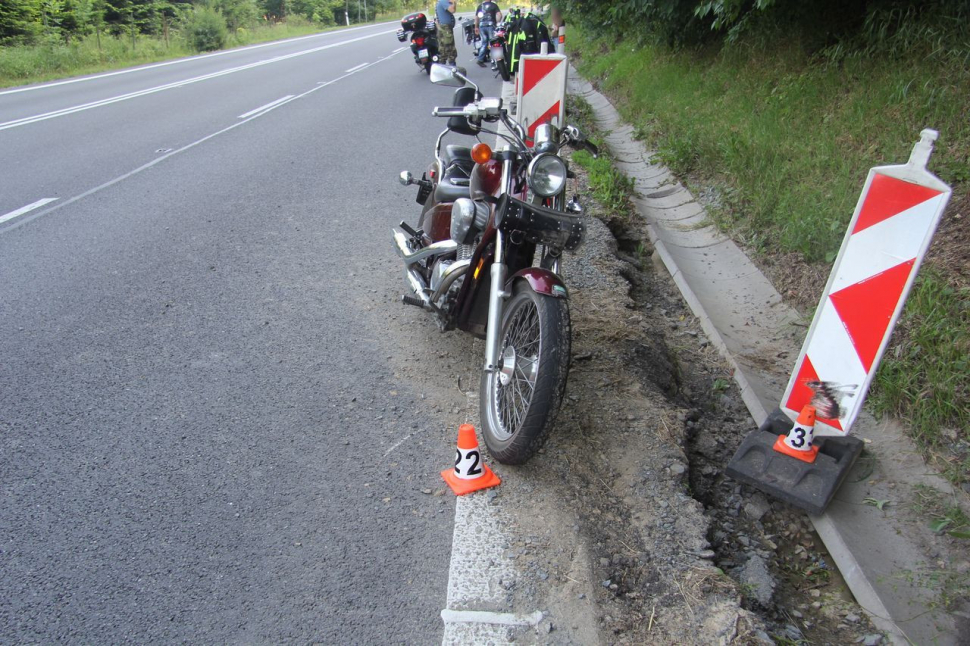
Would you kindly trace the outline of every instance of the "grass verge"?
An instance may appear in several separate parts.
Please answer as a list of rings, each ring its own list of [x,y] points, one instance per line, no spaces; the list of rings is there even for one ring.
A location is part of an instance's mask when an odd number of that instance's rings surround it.
[[[717,197],[709,211],[719,226],[750,251],[764,257],[795,252],[805,268],[833,262],[869,167],[905,161],[922,127],[934,127],[942,132],[930,168],[956,189],[943,226],[957,232],[970,178],[970,122],[966,118],[966,96],[970,96],[970,72],[917,60],[873,61],[851,58],[832,66],[806,58],[795,45],[771,51],[747,49],[742,43],[723,50],[672,50],[656,45],[634,45],[590,38],[573,26],[569,41],[578,69],[610,95],[622,114],[658,153],[662,161],[690,185],[704,187]],[[870,400],[877,412],[894,414],[908,421],[921,450],[936,460],[952,483],[970,483],[970,283],[967,279],[970,236],[939,235],[910,299],[890,350],[878,374]]]
[[[138,36],[133,43],[130,37],[115,37],[102,34],[100,39],[94,35],[73,41],[69,44],[57,41],[28,46],[0,47],[0,87],[10,87],[97,73],[180,58],[200,54],[175,33],[168,41],[160,37]],[[272,23],[252,29],[240,29],[230,36],[227,49],[326,32],[345,28],[340,26],[324,28],[299,19],[292,19],[285,23]],[[396,16],[379,17],[378,21],[393,20]]]
[[[586,151],[575,151],[572,156],[572,160],[588,171],[590,185],[596,200],[610,211],[625,214],[629,209],[629,201],[633,187],[633,181],[615,168],[611,159],[602,155],[596,158]]]
[[[81,76],[200,54],[174,30],[169,40],[158,36],[138,35],[134,41],[128,36],[92,35],[66,43],[56,40],[28,46],[0,46],[0,88],[31,84],[74,76]],[[342,25],[322,27],[298,16],[291,16],[286,22],[261,24],[251,29],[241,28],[229,36],[225,49],[233,48],[343,29]],[[353,23],[351,27],[398,20],[400,13],[379,14],[372,23]],[[473,11],[477,5],[473,0],[458,0],[458,12]]]

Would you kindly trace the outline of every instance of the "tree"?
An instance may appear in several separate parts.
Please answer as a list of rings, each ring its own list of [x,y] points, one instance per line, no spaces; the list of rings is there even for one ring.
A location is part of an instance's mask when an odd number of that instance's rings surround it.
[[[41,10],[39,0],[0,0],[0,42],[30,42],[40,31],[40,18]]]
[[[211,6],[221,13],[226,23],[229,30],[233,32],[240,28],[249,28],[253,26],[259,17],[259,8],[254,0],[214,0]]]

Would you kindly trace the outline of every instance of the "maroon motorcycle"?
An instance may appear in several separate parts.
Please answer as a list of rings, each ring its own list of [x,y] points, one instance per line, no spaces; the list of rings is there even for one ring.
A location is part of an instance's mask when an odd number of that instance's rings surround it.
[[[552,428],[564,394],[569,369],[571,336],[567,288],[561,276],[561,256],[581,245],[585,231],[582,210],[576,199],[566,200],[567,163],[557,153],[566,144],[597,151],[574,126],[558,129],[548,124],[537,127],[532,148],[526,145],[526,131],[511,119],[500,98],[484,98],[461,70],[434,64],[430,77],[436,84],[458,86],[453,107],[434,109],[435,116],[449,118],[448,127],[437,139],[434,162],[419,181],[408,172],[401,173],[401,183],[418,185],[418,202],[424,206],[415,228],[404,222],[393,229],[394,246],[405,264],[409,292],[401,300],[432,313],[442,331],[459,329],[486,339],[485,362],[480,384],[480,424],[488,449],[503,464],[523,464],[542,446]],[[442,139],[448,134],[494,135],[505,144],[500,151],[480,142],[472,148],[449,145],[442,147]]]

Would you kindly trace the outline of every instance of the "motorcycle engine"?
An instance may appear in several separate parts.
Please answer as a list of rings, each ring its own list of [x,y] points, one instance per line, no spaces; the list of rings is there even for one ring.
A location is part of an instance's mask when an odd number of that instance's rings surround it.
[[[483,230],[487,223],[490,212],[490,208],[487,203],[474,201],[468,198],[460,198],[455,201],[452,209],[450,235],[453,240],[461,245],[467,245],[473,242],[478,233]]]
[[[459,270],[457,277],[450,274],[449,269],[453,268],[456,262],[468,268],[475,246],[471,244],[460,244],[455,259],[443,259],[436,261],[432,268],[430,284],[431,291],[437,291],[450,275],[453,281],[437,303],[442,309],[447,309],[450,305],[452,300],[456,298],[464,279],[464,271]]]

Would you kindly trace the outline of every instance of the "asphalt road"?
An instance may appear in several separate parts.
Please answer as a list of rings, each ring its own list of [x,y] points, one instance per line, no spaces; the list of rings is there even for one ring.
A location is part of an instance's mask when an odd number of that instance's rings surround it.
[[[413,192],[396,185],[399,170],[425,168],[442,122],[430,116],[433,105],[450,103],[451,89],[432,86],[393,36],[395,25],[378,25],[76,82],[0,93],[0,554],[0,642],[115,641],[422,643],[440,640],[453,524],[453,499],[424,495],[452,450],[434,451],[406,437],[414,430],[450,423],[421,402],[422,389],[395,377],[390,359],[408,352],[374,295],[404,281],[392,263],[388,226],[415,214]],[[486,92],[498,92],[498,82],[472,65]],[[15,217],[2,218],[46,198],[53,200]],[[286,96],[273,110],[252,112]]]

